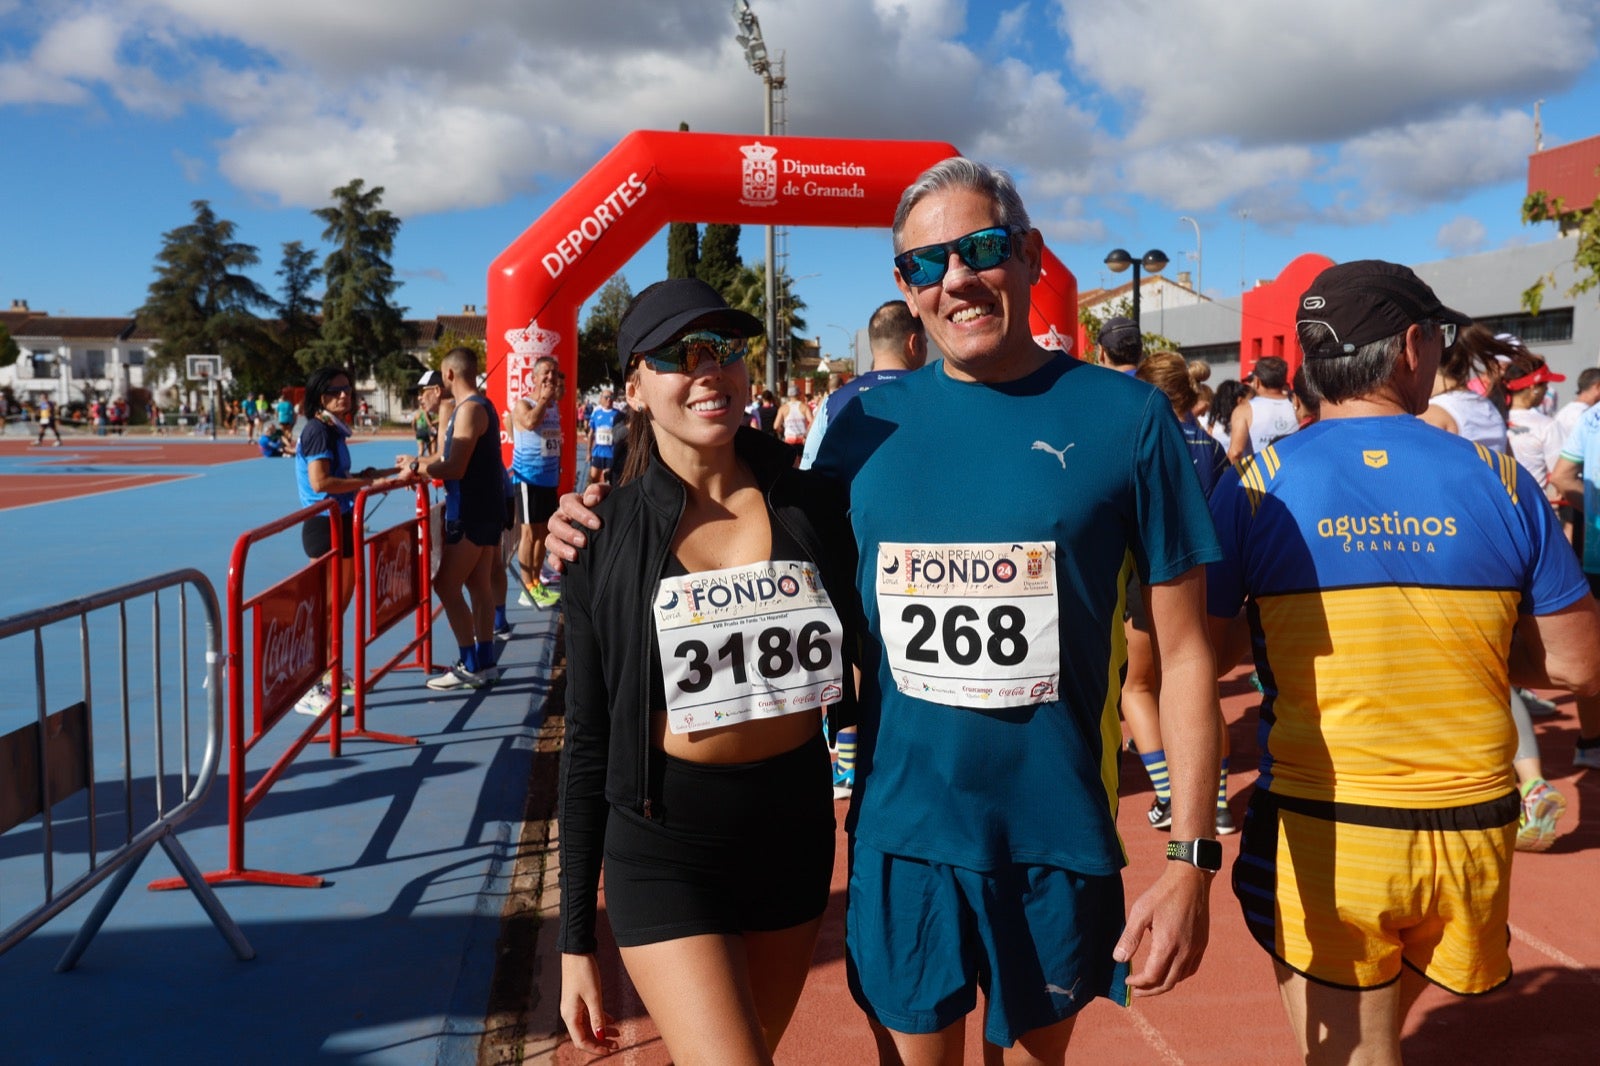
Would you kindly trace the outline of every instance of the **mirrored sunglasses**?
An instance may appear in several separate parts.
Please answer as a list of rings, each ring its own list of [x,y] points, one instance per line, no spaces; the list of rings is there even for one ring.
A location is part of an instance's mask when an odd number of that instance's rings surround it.
[[[990,227],[967,234],[952,241],[913,248],[894,257],[894,265],[907,284],[919,287],[939,283],[947,272],[950,255],[953,251],[970,270],[977,271],[991,269],[1011,259],[1014,231],[1005,227]]]
[[[639,353],[636,357],[658,372],[693,374],[707,360],[719,367],[728,367],[741,361],[748,352],[749,340],[745,337],[732,337],[709,331],[702,331],[686,335],[669,345],[648,353]]]

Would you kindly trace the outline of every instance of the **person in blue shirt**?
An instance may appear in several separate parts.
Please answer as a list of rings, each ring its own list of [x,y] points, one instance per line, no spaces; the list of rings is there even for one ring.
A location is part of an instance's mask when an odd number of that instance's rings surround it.
[[[589,482],[609,481],[615,454],[614,449],[619,428],[620,412],[614,405],[614,390],[610,384],[602,386],[598,403],[590,412],[588,418],[589,448]]]
[[[869,319],[868,336],[873,368],[847,382],[828,396],[817,409],[801,458],[800,469],[811,469],[829,424],[857,394],[885,384],[923,366],[928,356],[925,330],[920,319],[912,315],[903,298],[881,304]]]
[[[560,387],[556,360],[543,356],[535,362],[529,393],[518,400],[511,414],[513,450],[510,472],[514,485],[517,521],[519,525],[517,555],[523,588],[518,601],[524,606],[552,607],[559,599],[559,588],[542,580],[541,569],[547,520],[556,507],[563,435],[557,401]]]

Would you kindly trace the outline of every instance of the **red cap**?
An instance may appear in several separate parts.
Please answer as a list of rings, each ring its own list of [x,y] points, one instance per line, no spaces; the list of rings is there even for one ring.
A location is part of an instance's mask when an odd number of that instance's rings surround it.
[[[1541,365],[1532,372],[1516,379],[1506,381],[1505,386],[1508,391],[1520,391],[1542,383],[1551,383],[1562,382],[1566,380],[1565,375],[1551,371],[1547,365]]]

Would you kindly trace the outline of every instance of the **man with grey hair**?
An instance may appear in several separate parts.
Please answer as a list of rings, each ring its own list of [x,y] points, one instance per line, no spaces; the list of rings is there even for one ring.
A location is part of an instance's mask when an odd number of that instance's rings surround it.
[[[878,1042],[884,1060],[914,1064],[959,1061],[979,988],[986,994],[985,1038],[1015,1062],[1062,1063],[1077,1013],[1097,996],[1159,995],[1196,971],[1207,940],[1209,881],[1222,862],[1213,822],[1220,721],[1204,615],[1203,564],[1219,557],[1201,489],[1166,397],[1145,383],[1039,346],[1029,329],[1030,288],[1040,277],[1044,247],[1008,174],[957,156],[927,169],[903,194],[893,226],[895,283],[944,359],[853,398],[831,424],[813,466],[849,487],[849,511],[860,559],[856,577],[869,629],[863,645],[860,739],[848,829],[853,840],[847,916],[847,975],[855,1000],[888,1034]],[[1162,656],[1161,716],[1171,762],[1173,833],[1164,874],[1123,913],[1122,849],[1115,829],[1123,573],[1136,568]],[[569,554],[584,539],[565,519],[597,527],[569,494],[552,526],[552,551]],[[951,447],[951,433],[984,426],[983,447]],[[1127,973],[1134,954],[1147,939],[1150,948],[1137,972]]]
[[[1039,1062],[1062,1062],[1077,1011],[1095,996],[1163,993],[1195,969],[1205,945],[1210,874],[1221,862],[1212,819],[1220,723],[1204,631],[1202,563],[1217,557],[1202,495],[1165,396],[1141,382],[1041,347],[1030,333],[1030,287],[1040,276],[1043,244],[1008,174],[957,156],[928,169],[903,194],[893,225],[895,282],[944,360],[858,396],[835,418],[814,465],[846,485],[861,563],[858,582],[868,623],[856,781],[848,828],[854,836],[847,915],[847,973],[862,1009],[886,1028],[905,1063],[957,1060],[978,987],[986,993],[985,1039]],[[1130,558],[1140,574],[1163,655],[1162,727],[1171,735],[1174,840],[1164,876],[1133,904],[1123,931],[1122,855],[1115,831],[1121,569]],[[983,448],[949,448],[950,432],[961,426],[985,426]],[[1123,968],[1148,933],[1151,953],[1124,988]]]
[[[1209,504],[1226,557],[1208,569],[1206,595],[1216,644],[1246,601],[1263,695],[1261,773],[1247,812],[1234,886],[1248,930],[1271,957],[1290,1025],[1308,1062],[1398,1062],[1404,1017],[1427,981],[1464,996],[1491,991],[1509,980],[1509,878],[1521,800],[1510,765],[1517,738],[1507,709],[1510,684],[1600,690],[1600,615],[1541,489],[1512,458],[1436,429],[1414,417],[1426,408],[1439,362],[1467,317],[1449,308],[1407,267],[1370,259],[1329,267],[1301,297],[1297,334],[1305,357],[1299,380],[1321,403],[1321,421],[1250,456],[1224,475]]]

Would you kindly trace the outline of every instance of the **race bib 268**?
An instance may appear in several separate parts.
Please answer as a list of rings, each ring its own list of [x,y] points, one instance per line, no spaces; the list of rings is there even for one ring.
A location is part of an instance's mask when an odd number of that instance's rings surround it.
[[[955,707],[998,708],[1033,705],[1058,698],[1060,679],[1059,619],[1054,542],[943,544],[885,543],[879,546],[875,587],[883,642],[897,689],[908,695]]]

